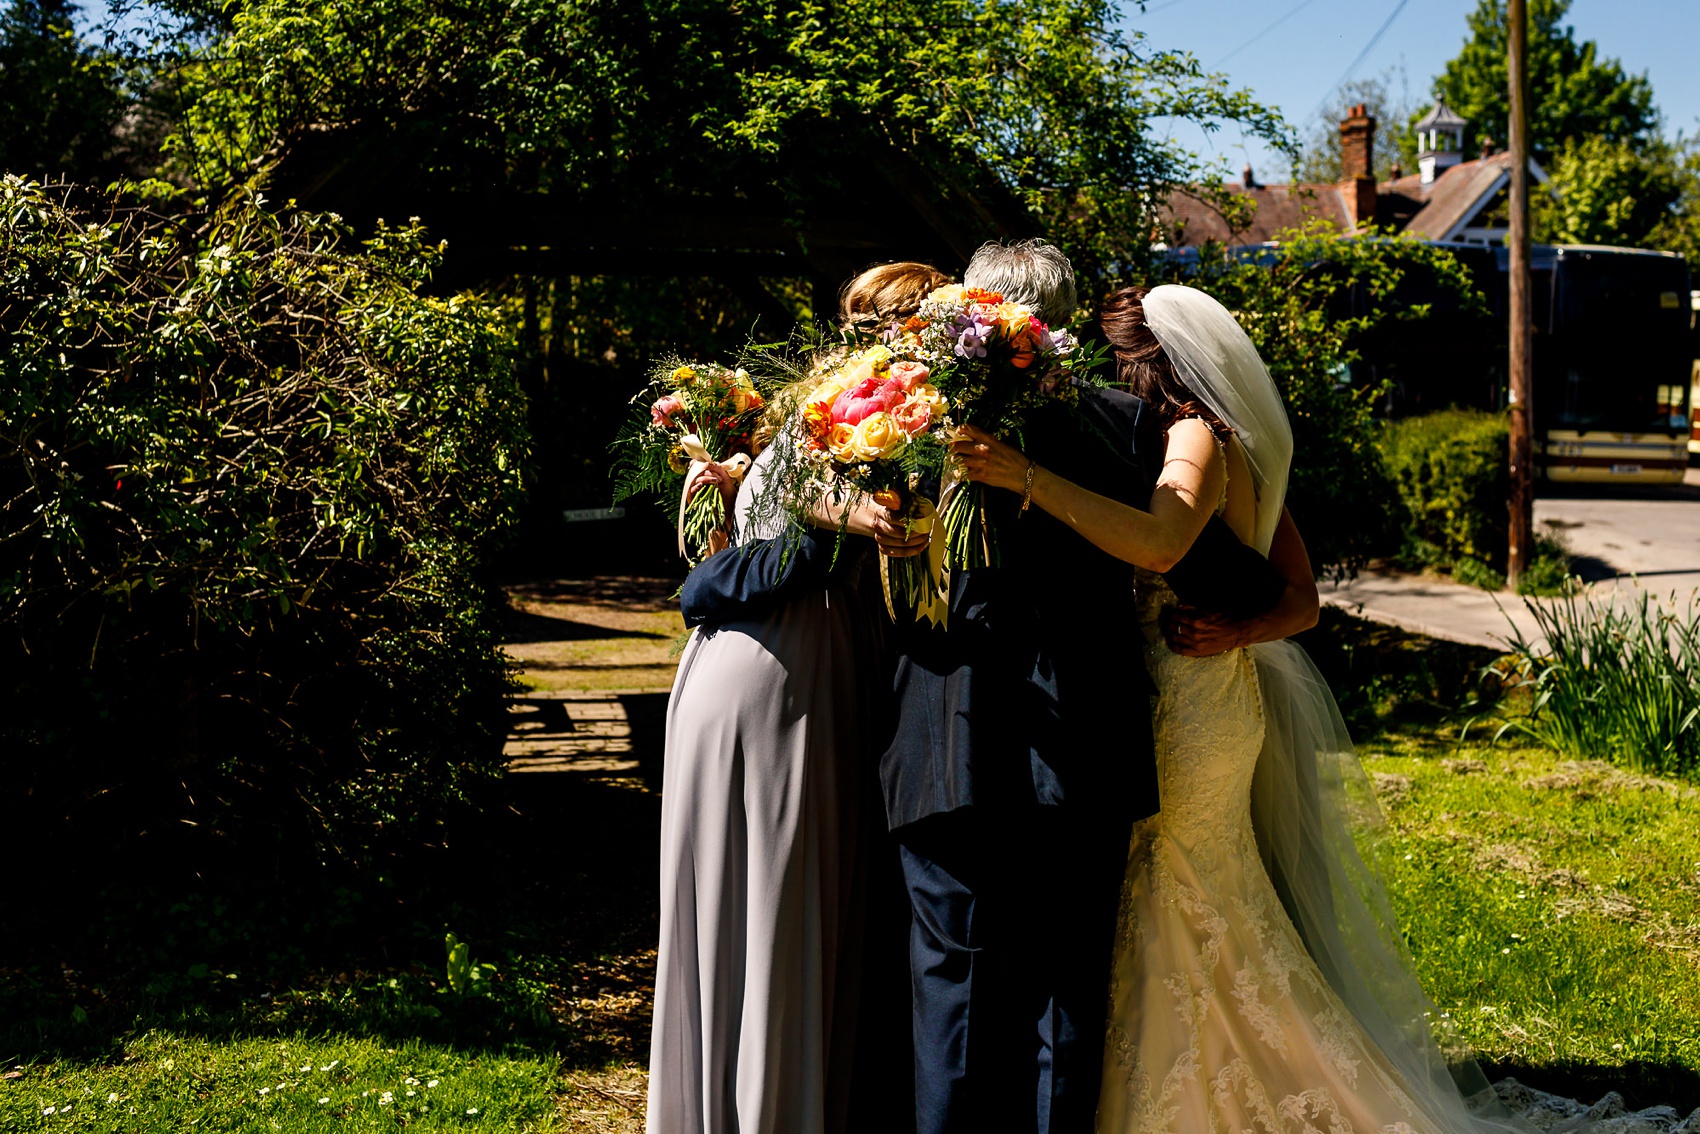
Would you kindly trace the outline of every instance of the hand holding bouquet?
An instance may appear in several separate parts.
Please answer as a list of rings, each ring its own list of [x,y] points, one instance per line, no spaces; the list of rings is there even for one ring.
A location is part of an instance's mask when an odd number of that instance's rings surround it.
[[[932,449],[936,451],[935,428],[945,412],[946,400],[929,381],[929,367],[915,360],[897,357],[888,346],[875,345],[852,354],[803,397],[797,421],[801,451],[814,471],[824,474],[824,490],[837,496],[845,489],[868,493],[874,501],[906,517],[907,532],[918,533],[931,529],[931,504],[916,498],[911,488]],[[897,559],[881,554],[881,574],[889,613],[895,618],[898,606],[913,611],[937,586],[924,555]]]
[[[667,499],[678,498],[677,524],[681,554],[694,566],[730,536],[730,508],[750,460],[754,427],[765,400],[746,372],[713,364],[685,363],[673,358],[657,366],[645,388],[631,400],[635,413],[613,445],[618,455],[614,471],[617,502],[643,491],[657,492]]]
[[[1029,308],[984,290],[948,285],[930,294],[915,316],[888,334],[889,350],[926,365],[949,409],[943,425],[948,430],[971,424],[996,437],[1019,435],[1030,414],[1048,404],[1077,401],[1081,375],[1102,361],[1102,352],[1082,352],[1069,331],[1047,327]],[[997,564],[997,533],[985,509],[984,487],[963,480],[949,466],[941,506],[944,522],[946,570]]]

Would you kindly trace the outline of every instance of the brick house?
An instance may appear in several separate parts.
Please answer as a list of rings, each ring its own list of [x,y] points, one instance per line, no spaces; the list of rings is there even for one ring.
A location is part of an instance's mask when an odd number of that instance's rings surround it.
[[[1278,233],[1318,217],[1342,232],[1355,232],[1370,224],[1430,240],[1490,245],[1501,243],[1507,231],[1510,154],[1486,152],[1474,160],[1463,160],[1462,139],[1466,123],[1441,101],[1417,125],[1419,137],[1418,171],[1380,182],[1374,176],[1373,151],[1377,122],[1360,103],[1340,125],[1343,179],[1335,184],[1260,184],[1248,164],[1240,183],[1226,186],[1233,196],[1251,200],[1256,207],[1249,225],[1235,232],[1219,209],[1192,192],[1173,192],[1164,211],[1162,241],[1170,248],[1196,246],[1209,241],[1238,247],[1275,241]],[[1546,173],[1531,158],[1529,171],[1539,184],[1546,184]]]

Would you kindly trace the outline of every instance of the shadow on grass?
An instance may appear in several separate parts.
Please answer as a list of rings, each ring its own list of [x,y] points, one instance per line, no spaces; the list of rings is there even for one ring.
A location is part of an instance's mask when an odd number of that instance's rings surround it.
[[[1428,638],[1395,627],[1358,618],[1336,607],[1323,606],[1317,627],[1296,637],[1326,677],[1354,738],[1361,742],[1385,732],[1408,727],[1459,724],[1494,704],[1501,692],[1497,681],[1483,674],[1502,655],[1500,651]]]
[[[0,1059],[6,1067],[52,1059],[97,1062],[119,1059],[127,1036],[153,1029],[210,1040],[238,1036],[344,1033],[399,1042],[418,1040],[464,1051],[557,1055],[567,1068],[598,1068],[646,1055],[656,936],[659,798],[639,781],[547,773],[508,777],[506,804],[446,832],[443,844],[395,876],[382,873],[283,901],[112,893],[79,897],[76,908],[18,923],[0,948]],[[444,933],[451,931],[468,943],[481,977],[473,994],[459,995],[446,986]]]
[[[1638,1061],[1632,1061],[1621,1066],[1605,1067],[1573,1063],[1556,1063],[1531,1066],[1513,1062],[1482,1063],[1481,1069],[1490,1081],[1496,1082],[1509,1077],[1538,1090],[1592,1104],[1612,1090],[1622,1095],[1631,1110],[1667,1105],[1684,1117],[1700,1107],[1700,1072],[1684,1066]]]

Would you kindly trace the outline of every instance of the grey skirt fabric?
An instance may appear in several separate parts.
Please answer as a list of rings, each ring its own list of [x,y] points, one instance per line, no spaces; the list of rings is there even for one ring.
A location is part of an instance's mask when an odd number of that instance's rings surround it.
[[[859,692],[857,621],[866,614],[854,588],[834,587],[796,599],[759,621],[729,623],[711,634],[695,633],[682,658],[668,711],[661,824],[661,917],[647,1130],[652,1134],[827,1134],[844,1128],[859,947],[860,756],[865,744],[865,692]]]

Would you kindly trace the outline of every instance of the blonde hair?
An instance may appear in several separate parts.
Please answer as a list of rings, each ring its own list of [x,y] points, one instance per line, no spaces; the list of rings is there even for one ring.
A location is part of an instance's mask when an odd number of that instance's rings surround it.
[[[917,312],[923,299],[934,290],[952,282],[948,276],[932,266],[918,262],[899,261],[874,266],[865,270],[846,283],[839,295],[839,317],[842,328],[848,332],[866,333],[884,329],[890,323],[908,318]]]

